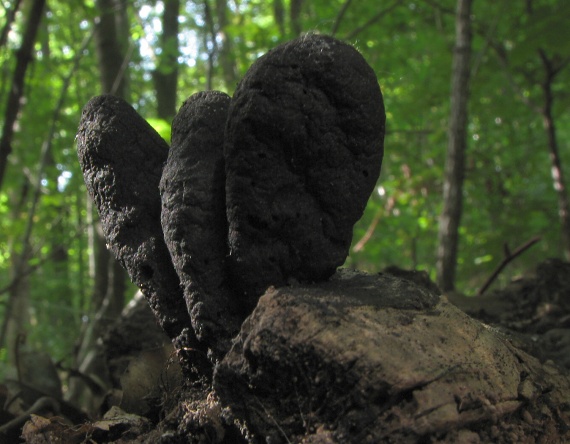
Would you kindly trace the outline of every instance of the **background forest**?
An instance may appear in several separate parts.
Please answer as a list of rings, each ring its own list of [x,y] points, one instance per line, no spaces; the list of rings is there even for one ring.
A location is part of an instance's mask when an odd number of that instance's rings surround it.
[[[84,0],[1,0],[0,13],[0,362],[8,362],[17,342],[25,336],[26,347],[45,351],[66,368],[78,366],[85,358],[94,338],[113,320],[136,291],[120,267],[109,256],[83,182],[74,143],[82,106],[93,96],[105,92],[123,96],[168,140],[171,119],[184,99],[199,90],[218,89],[230,94],[253,61],[272,47],[307,32],[330,34],[355,46],[374,69],[383,92],[387,114],[385,155],[379,183],[356,230],[347,266],[377,272],[389,265],[426,270],[436,280],[439,218],[443,208],[443,191],[451,104],[452,64],[456,34],[456,0],[194,0],[190,1]],[[570,94],[566,87],[570,80],[570,2],[563,0],[476,1],[470,10],[471,50],[462,214],[453,287],[466,294],[474,294],[505,256],[505,244],[513,249],[539,236],[540,242],[508,266],[498,281],[498,285],[549,257],[564,257],[570,253],[569,208],[563,173],[570,160]]]

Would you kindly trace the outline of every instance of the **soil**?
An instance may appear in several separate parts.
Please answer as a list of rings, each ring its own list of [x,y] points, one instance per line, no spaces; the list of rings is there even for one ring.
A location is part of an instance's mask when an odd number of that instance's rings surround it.
[[[532,274],[516,279],[504,288],[493,291],[478,297],[467,297],[457,294],[448,295],[449,300],[471,316],[499,329],[509,336],[516,345],[545,362],[549,360],[570,371],[570,263],[557,259],[550,259],[538,265]]]
[[[135,414],[132,407],[141,405],[152,386],[135,395],[135,386],[119,387],[124,378],[118,378],[116,390],[129,391],[128,402],[112,406],[101,419],[70,427],[60,416],[34,416],[23,428],[26,443],[75,442],[90,438],[95,442],[201,443],[282,442],[329,443],[343,442],[524,443],[568,442],[570,434],[570,264],[556,259],[539,264],[534,274],[481,297],[471,298],[455,294],[437,298],[436,288],[423,273],[392,268],[379,275],[331,282],[314,287],[291,287],[267,292],[243,327],[230,353],[218,366],[213,381],[198,377],[184,380],[172,367],[177,365],[170,352],[151,353],[133,339],[141,333],[141,322],[154,323],[151,311],[146,322],[138,315],[129,343],[135,351],[129,359],[135,363],[142,350],[149,365],[170,370],[157,373],[155,399]],[[111,368],[123,368],[128,353],[122,341],[107,341]],[[387,295],[375,300],[374,290],[389,287],[407,295],[402,303]],[[115,329],[117,336],[129,335],[126,320]],[[355,343],[351,338],[355,324],[361,337]],[[467,362],[476,372],[457,372]],[[155,347],[165,339],[154,343],[146,337],[145,341]],[[308,377],[312,384],[302,383],[299,377]],[[321,402],[317,408],[307,400]],[[383,349],[390,340],[396,345]],[[121,365],[112,364],[120,355]]]

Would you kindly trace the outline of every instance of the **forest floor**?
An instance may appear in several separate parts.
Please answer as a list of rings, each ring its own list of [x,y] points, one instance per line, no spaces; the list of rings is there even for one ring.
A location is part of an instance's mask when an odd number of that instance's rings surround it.
[[[542,361],[550,360],[570,371],[570,263],[555,259],[551,259],[539,264],[532,274],[514,280],[504,288],[495,290],[478,297],[467,297],[457,294],[448,295],[449,300],[471,316],[483,322],[501,329],[509,336],[516,346],[537,357]]]
[[[138,304],[123,319],[108,336],[106,342],[111,381],[115,387],[113,396],[109,396],[99,413],[105,415],[86,423],[73,425],[59,416],[35,415],[23,426],[23,437],[26,443],[79,442],[107,443],[148,442],[176,443],[181,442],[246,442],[241,436],[237,427],[224,422],[225,411],[203,380],[184,385],[167,338],[157,329],[152,315],[145,304]],[[561,368],[562,373],[570,371],[570,264],[559,260],[549,260],[538,265],[534,273],[516,280],[504,288],[476,297],[467,297],[457,294],[447,295],[449,301],[471,316],[489,325],[507,338],[510,343],[545,363]],[[527,430],[535,430],[540,426],[528,409],[521,416],[521,422],[508,424],[517,440],[523,439]],[[386,271],[433,289],[425,273],[400,271],[394,268]],[[460,435],[462,442],[487,442],[482,436],[466,432]],[[335,442],[328,434],[321,434],[318,442]],[[185,422],[181,424],[181,410],[185,412]],[[557,424],[566,424],[560,418]]]

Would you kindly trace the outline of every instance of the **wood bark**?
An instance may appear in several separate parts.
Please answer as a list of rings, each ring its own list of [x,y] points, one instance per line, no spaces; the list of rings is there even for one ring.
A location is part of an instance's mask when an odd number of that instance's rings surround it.
[[[160,39],[161,53],[158,59],[158,65],[153,74],[154,78],[157,97],[157,114],[159,118],[169,121],[171,121],[176,113],[177,103],[176,98],[178,74],[178,60],[179,50],[178,39],[179,25],[178,20],[180,5],[180,0],[166,0],[164,3],[164,10],[162,20],[163,31]]]
[[[117,0],[97,0],[96,4],[100,14],[97,20],[95,37],[98,63],[101,78],[102,92],[109,93],[124,98],[126,94],[126,73],[124,67],[124,55],[121,50],[121,45],[119,41],[119,32],[116,19],[121,5]]]
[[[462,194],[465,166],[465,154],[467,142],[467,114],[469,91],[470,63],[471,51],[471,30],[470,15],[472,0],[458,0],[456,15],[456,40],[453,57],[450,116],[448,132],[448,143],[443,192],[443,209],[440,219],[438,239],[437,270],[438,284],[443,291],[449,291],[454,289],[457,255],[459,238],[458,233],[462,210]]]
[[[25,74],[30,61],[32,60],[32,52],[43,13],[46,1],[44,0],[34,0],[30,10],[26,27],[21,46],[17,53],[17,60],[12,79],[12,85],[9,91],[3,125],[3,131],[0,140],[0,188],[1,190],[7,165],[8,157],[12,150],[12,141],[21,100],[24,94]]]

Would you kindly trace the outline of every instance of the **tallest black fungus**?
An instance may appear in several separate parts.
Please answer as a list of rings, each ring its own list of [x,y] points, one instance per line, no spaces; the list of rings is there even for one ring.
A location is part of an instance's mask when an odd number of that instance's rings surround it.
[[[352,238],[353,225],[361,216],[379,175],[383,153],[385,117],[382,95],[374,72],[356,49],[328,36],[308,35],[275,48],[254,63],[238,87],[232,100],[225,134],[226,206],[229,234],[229,266],[234,282],[242,292],[251,295],[252,303],[269,285],[282,286],[291,278],[303,281],[316,281],[328,278],[346,259]]]

